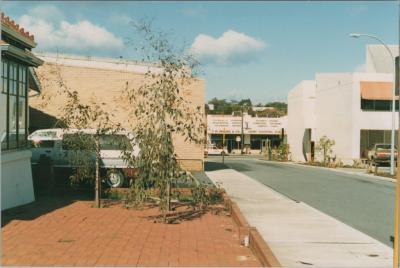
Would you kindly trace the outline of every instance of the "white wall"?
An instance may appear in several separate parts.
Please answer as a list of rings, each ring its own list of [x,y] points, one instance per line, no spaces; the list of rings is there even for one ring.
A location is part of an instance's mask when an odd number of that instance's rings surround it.
[[[30,161],[31,153],[28,149],[27,150],[19,151],[2,152],[0,161],[1,167],[1,210],[2,210],[29,203],[35,201],[34,194]]]
[[[302,81],[291,90],[288,95],[288,106],[287,129],[287,136],[290,152],[291,160],[296,161],[305,161],[303,140],[306,128],[315,129],[315,81],[308,80],[306,81]]]
[[[317,121],[316,142],[324,135],[331,139],[335,140],[335,145],[333,148],[333,155],[336,155],[338,160],[348,164],[352,164],[354,159],[360,159],[360,129],[391,130],[391,112],[366,112],[361,110],[360,85],[360,81],[375,81],[390,82],[392,78],[392,74],[364,73],[331,73],[329,74],[316,74],[316,107]],[[396,113],[396,127],[398,127],[398,113]]]
[[[352,163],[353,155],[352,151],[353,145],[353,140],[352,138],[354,125],[353,110],[354,95],[353,92],[353,78],[352,73],[326,73],[322,74],[316,74],[316,106],[315,111],[316,115],[316,126],[317,126],[315,139],[316,145],[320,138],[324,136],[324,135],[335,141],[332,156],[336,155],[337,159],[342,161],[345,163]],[[322,160],[322,155],[316,152],[316,159]]]
[[[368,73],[393,73],[392,59],[386,48],[380,44],[376,44],[372,45],[366,45],[366,56],[365,71]],[[394,45],[387,45],[394,57],[399,56],[399,51],[398,46]]]
[[[378,73],[326,73],[316,74],[316,81],[303,81],[290,91],[288,95],[288,124],[287,131],[292,160],[295,161],[305,161],[303,139],[305,129],[312,129],[311,139],[317,143],[320,138],[325,135],[336,143],[333,147],[333,156],[347,164],[352,164],[354,160],[360,158],[360,129],[383,130],[390,130],[392,125],[391,112],[369,112],[361,110],[360,86],[360,81],[392,82],[392,74],[388,73]],[[395,114],[395,124],[397,130],[399,114]],[[316,160],[322,160],[322,156],[316,152]],[[371,65],[371,60],[366,62]]]

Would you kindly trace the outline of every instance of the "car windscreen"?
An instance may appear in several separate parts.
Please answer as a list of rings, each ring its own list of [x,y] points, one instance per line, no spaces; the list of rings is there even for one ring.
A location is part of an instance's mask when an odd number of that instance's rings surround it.
[[[389,150],[391,149],[391,145],[389,144],[378,144],[377,146],[376,144],[376,149],[381,150]],[[397,149],[397,146],[396,146],[393,148]]]
[[[62,146],[63,150],[95,150],[95,138],[93,134],[79,133],[73,134],[64,134]],[[112,134],[114,135],[101,135],[99,141],[101,150],[132,150],[132,146],[129,139],[126,135]]]
[[[52,139],[56,139],[57,137],[57,132],[53,131],[37,131],[33,133],[30,136],[31,139],[48,139],[48,140]]]
[[[74,133],[72,134],[65,134],[63,135],[62,148],[64,150],[81,150],[94,151],[95,149],[95,141],[93,135],[84,133]]]
[[[132,146],[130,141],[128,137],[125,135],[120,135],[114,134],[116,135],[104,135],[100,137],[100,146],[101,150],[132,150]]]
[[[30,147],[33,148],[53,148],[54,146],[54,140],[31,140],[30,143]]]

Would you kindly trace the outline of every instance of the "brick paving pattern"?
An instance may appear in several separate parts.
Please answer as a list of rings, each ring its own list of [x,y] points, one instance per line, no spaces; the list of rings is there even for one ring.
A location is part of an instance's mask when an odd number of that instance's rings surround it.
[[[223,215],[215,215],[207,213],[199,218],[177,224],[168,224],[154,223],[147,216],[159,214],[158,209],[128,210],[119,205],[115,205],[107,208],[97,209],[91,207],[92,201],[75,201],[57,206],[48,210],[42,208],[51,201],[56,205],[57,200],[47,199],[43,202],[38,201],[23,207],[22,211],[2,215],[7,222],[2,222],[2,265],[14,266],[260,266],[259,262],[248,248],[239,245],[237,229],[230,217]],[[42,209],[43,211],[34,216],[29,214]]]

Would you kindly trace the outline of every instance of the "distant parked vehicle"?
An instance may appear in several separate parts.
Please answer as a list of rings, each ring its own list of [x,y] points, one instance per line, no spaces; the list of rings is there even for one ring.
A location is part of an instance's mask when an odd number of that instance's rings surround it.
[[[222,155],[223,151],[225,155],[229,155],[228,154],[226,150],[225,151],[221,148],[219,148],[214,144],[207,144],[205,148],[204,153],[206,157],[209,155]]]
[[[391,144],[387,144],[379,143],[374,145],[368,153],[368,159],[371,165],[376,165],[378,166],[386,164],[390,164],[391,150]],[[397,158],[397,148],[395,145],[394,156],[395,161]]]
[[[133,177],[135,172],[135,168],[128,165],[126,161],[123,157],[123,151],[122,146],[126,147],[134,156],[138,156],[139,148],[131,142],[132,138],[131,134],[124,132],[119,132],[111,134],[105,134],[100,137],[100,158],[101,175],[106,178],[106,183],[111,187],[122,187],[128,177]],[[66,141],[78,133],[81,135],[94,135],[96,131],[92,129],[78,130],[48,129],[34,131],[28,138],[32,153],[32,157],[31,161],[32,165],[38,164],[41,157],[45,156],[51,159],[54,168],[74,168],[71,163],[70,158],[73,152]],[[94,152],[90,160],[95,161]]]

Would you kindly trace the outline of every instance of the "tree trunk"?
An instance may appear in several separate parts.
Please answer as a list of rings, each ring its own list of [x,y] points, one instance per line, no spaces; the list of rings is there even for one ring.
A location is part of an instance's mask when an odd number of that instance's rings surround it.
[[[170,201],[171,197],[171,185],[169,179],[167,182],[167,201],[166,199],[167,203],[167,211],[168,213],[171,209]]]
[[[99,171],[100,150],[99,149],[99,139],[97,136],[95,140],[96,145],[96,149],[95,168],[95,206],[96,208],[100,208],[101,188],[101,183]]]
[[[170,182],[171,181],[167,180],[166,187],[166,196],[163,198],[165,198],[163,210],[163,219],[164,223],[167,223],[167,213],[171,210],[170,207],[170,197],[171,195]]]

